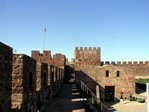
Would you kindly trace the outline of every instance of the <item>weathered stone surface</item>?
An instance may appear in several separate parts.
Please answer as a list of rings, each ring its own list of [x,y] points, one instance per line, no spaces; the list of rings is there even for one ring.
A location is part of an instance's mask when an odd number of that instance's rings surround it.
[[[129,62],[125,61],[121,61],[123,62],[119,61],[116,62],[112,61],[110,62],[108,61],[104,62],[101,62],[101,65],[107,64],[108,63],[109,65],[113,65],[114,62],[114,65],[121,66],[129,68],[134,69],[135,73],[134,72],[134,76],[147,76],[148,75],[149,77],[149,61],[138,61],[140,62],[136,61],[127,61]]]
[[[11,94],[12,90],[11,85],[12,85],[11,81],[12,79],[11,75],[12,69],[12,48],[0,42],[0,112],[10,112],[11,108]]]
[[[37,76],[36,80],[36,84],[37,98],[37,106],[38,110],[42,110],[40,111],[42,112],[43,109],[41,109],[45,107],[44,106],[48,104],[48,96],[49,98],[48,91],[48,65],[44,63],[37,63],[36,66],[36,72]]]
[[[51,66],[50,65],[51,69],[51,77],[50,81],[51,79],[50,86],[50,91],[52,96],[55,95],[62,85],[64,81],[64,69],[62,68]]]
[[[32,56],[30,56],[38,62],[48,63],[46,64],[51,65],[52,64],[51,51],[43,51],[43,53],[41,53],[38,51],[32,51]]]
[[[37,62],[37,75],[36,86],[37,86],[36,90],[38,91],[37,93],[38,101],[37,99],[38,110],[39,108],[41,112],[43,110],[41,108],[45,106],[46,104],[45,102],[48,102],[48,99],[50,102],[50,100],[57,92],[63,83],[64,79],[64,69],[66,64],[66,60],[65,56],[61,54],[57,54],[53,56],[53,60],[52,61],[51,55],[51,51],[43,51],[43,54],[40,54],[39,51],[32,51],[32,58],[34,58]],[[48,86],[48,90],[42,85],[44,85],[43,80],[46,80],[42,76],[44,70],[46,71],[48,75],[47,75],[46,79]],[[45,63],[49,65],[47,65],[45,67]],[[43,63],[42,65],[40,64]],[[44,106],[42,106],[43,104]]]
[[[120,99],[120,95],[121,96],[123,92],[123,96],[125,97],[127,97],[131,94],[134,94],[135,92],[135,82],[133,74],[134,74],[134,70],[132,69],[127,68],[118,66],[111,65],[103,66],[91,66],[75,65],[76,75],[76,81],[82,80],[95,94],[95,86],[98,85],[100,86],[101,96],[101,97],[104,102],[105,96],[105,87],[108,86],[114,86],[115,88],[115,100],[118,99]],[[106,75],[106,71],[109,71],[109,75],[107,78]],[[117,76],[117,71],[119,71],[119,76]]]
[[[90,48],[84,47],[86,48],[80,47],[81,48],[76,47],[75,50],[75,55],[74,60],[73,60],[75,64],[91,65],[100,65],[100,48],[97,48],[93,47],[95,48],[89,47]]]
[[[105,98],[104,93],[105,95],[105,87],[109,86],[112,87],[112,86],[115,87],[115,99],[119,99],[123,92],[123,96],[126,97],[131,94],[134,94],[135,92],[135,82],[134,77],[139,76],[148,76],[149,74],[149,61],[144,61],[146,62],[140,61],[141,62],[133,61],[134,62],[130,61],[129,62],[125,61],[122,62],[118,61],[117,62],[111,61],[100,62],[100,48],[90,48],[84,47],[86,48],[80,47],[81,48],[76,47],[75,50],[75,56],[73,60],[73,64],[75,65],[74,70],[75,72],[76,70],[76,77],[77,81],[80,80],[81,80],[91,88],[94,93],[95,93],[95,87],[96,85],[100,85],[101,92],[103,101]],[[106,71],[108,71],[108,75],[110,76],[106,76]],[[92,66],[87,66],[89,65],[94,65]],[[94,66],[97,65],[99,66]]]
[[[66,65],[66,59],[65,55],[59,54],[55,54],[53,57],[53,66],[60,67],[60,68],[64,68]]]
[[[28,56],[27,56],[23,54],[14,54],[13,57],[13,63],[12,80],[12,109],[19,110],[21,112],[35,112],[37,111],[36,104],[36,61]]]
[[[9,112],[11,107],[11,99],[12,101],[12,109],[18,110],[21,112],[37,112],[37,106],[42,105],[40,107],[42,112],[44,107],[43,105],[47,104],[51,97],[55,95],[63,83],[64,79],[64,70],[65,72],[66,59],[65,55],[59,54],[55,54],[51,59],[51,51],[43,51],[43,54],[39,53],[39,51],[32,51],[32,56],[34,59],[22,54],[15,54],[13,57],[13,64],[12,61],[12,48],[0,42],[0,102],[0,112]],[[82,80],[95,94],[95,89],[96,85],[100,86],[101,99],[104,101],[105,97],[105,88],[108,86],[115,86],[114,96],[115,94],[115,100],[120,98],[123,92],[123,97],[126,97],[131,94],[135,94],[135,83],[134,76],[140,76],[149,75],[149,61],[143,62],[117,62],[111,61],[113,62],[106,61],[104,66],[104,62],[101,62],[100,57],[100,48],[91,48],[84,47],[86,48],[80,47],[75,49],[75,57],[73,61],[74,67],[70,65],[71,70],[76,72],[76,82]],[[108,76],[106,73],[108,70]],[[36,61],[38,62],[36,65]],[[12,76],[11,74],[12,71]]]
[[[50,71],[47,71],[51,74],[47,76],[49,76],[48,79],[48,85],[52,85],[54,82],[54,67],[55,66],[51,65],[49,67],[48,65],[48,70]]]

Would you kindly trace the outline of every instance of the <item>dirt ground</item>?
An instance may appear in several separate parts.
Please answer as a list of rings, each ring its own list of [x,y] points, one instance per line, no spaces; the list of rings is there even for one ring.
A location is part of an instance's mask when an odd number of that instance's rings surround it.
[[[140,103],[136,101],[131,101],[131,102],[127,100],[125,101],[123,102],[125,103],[114,102],[106,103],[106,106],[109,108],[110,112],[147,112],[147,103]],[[146,91],[142,91],[141,89],[137,88],[137,92],[141,93],[140,94],[140,95],[147,96],[146,93],[147,95]]]
[[[108,103],[106,104],[110,109],[109,108],[110,112],[147,112],[147,103],[132,102],[126,101],[124,102],[126,103],[114,103],[116,104],[112,103]]]

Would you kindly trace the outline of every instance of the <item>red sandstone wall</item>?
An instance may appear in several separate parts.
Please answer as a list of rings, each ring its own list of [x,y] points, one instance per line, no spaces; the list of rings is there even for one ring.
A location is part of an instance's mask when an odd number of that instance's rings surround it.
[[[111,65],[115,65],[124,67],[132,69],[134,69],[134,71],[135,71],[133,75],[136,76],[144,76],[149,75],[149,61],[143,61],[145,62],[141,61],[137,62],[138,61],[131,62],[133,61],[127,61],[129,62],[125,61],[121,62],[122,61],[113,62],[115,61],[108,62],[110,61],[104,61],[106,62],[101,62],[101,65],[105,65],[106,64]]]
[[[51,57],[51,51],[43,51],[43,54],[38,51],[32,51],[32,56],[30,56],[38,62],[40,62],[47,63],[48,65],[52,64]]]
[[[134,76],[147,76],[148,75],[149,77],[149,67],[129,67],[132,68],[135,70]]]
[[[65,55],[60,54],[57,54],[53,55],[53,66],[64,68],[66,65],[66,59]]]
[[[48,65],[44,63],[37,63],[36,66],[36,76],[37,74],[36,81],[36,90],[38,91],[44,88],[47,88],[48,84]]]
[[[52,63],[51,52],[52,51],[43,51],[43,54],[38,51],[32,51],[32,58],[34,59],[39,63],[44,63],[48,64],[48,85],[50,85],[50,81],[51,83],[50,79],[51,81],[51,71],[50,67]]]
[[[126,67],[115,66],[109,65],[111,66],[102,66],[104,67],[96,66],[91,66],[75,65],[76,74],[76,78],[77,80],[81,80],[85,83],[95,92],[95,85],[99,84],[100,86],[101,94],[103,99],[101,100],[104,100],[105,88],[105,86],[115,86],[115,95],[116,99],[120,99],[121,93],[122,92],[125,94],[123,95],[127,97],[130,93],[133,94],[135,93],[135,84],[134,75],[133,77],[134,70],[132,69],[124,68]],[[110,74],[109,77],[106,77],[105,75],[105,71],[108,70]],[[116,75],[116,71],[120,71],[120,77],[117,77]]]
[[[48,65],[44,63],[37,63],[36,66],[36,75],[37,73],[36,82],[36,86],[37,100],[37,105],[38,103],[37,107],[38,106],[37,108],[40,110],[44,110],[44,106],[48,104],[48,95],[49,97],[48,92]]]
[[[22,112],[35,112],[37,111],[36,104],[36,61],[30,57],[22,54],[14,54],[13,57],[13,64],[12,81],[12,109],[14,109],[18,110]]]
[[[90,47],[89,48],[85,47],[86,48],[80,47],[81,48],[76,47],[74,53],[75,51],[75,56],[74,63],[77,64],[92,65],[100,65],[100,48],[92,47],[94,48]]]
[[[101,65],[108,64],[121,66],[132,67],[149,67],[149,61],[138,61],[140,62],[136,61],[101,61]]]
[[[12,48],[0,42],[0,112],[10,112],[11,110],[11,96],[12,88],[11,89],[12,82],[11,84],[12,76],[11,77],[12,69]]]

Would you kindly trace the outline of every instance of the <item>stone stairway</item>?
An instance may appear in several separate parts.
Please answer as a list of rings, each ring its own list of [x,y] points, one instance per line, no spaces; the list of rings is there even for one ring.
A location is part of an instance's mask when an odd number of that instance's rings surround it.
[[[83,99],[80,97],[80,93],[79,93],[77,88],[75,84],[73,83],[65,83],[56,95],[52,100],[51,102],[48,106],[46,110],[46,112],[85,112],[85,109],[83,107],[82,103],[81,103]]]

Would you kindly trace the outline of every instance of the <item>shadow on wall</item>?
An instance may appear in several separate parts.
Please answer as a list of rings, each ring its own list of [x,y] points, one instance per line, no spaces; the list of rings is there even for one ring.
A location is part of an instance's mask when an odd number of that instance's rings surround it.
[[[98,82],[97,82],[90,77],[85,73],[82,71],[76,71],[76,73],[75,78],[77,83],[79,83],[79,81],[81,81],[89,88],[90,88],[91,91],[95,94],[96,94],[96,86],[99,85],[100,91],[100,97],[102,102],[109,101],[119,101],[115,96],[115,89],[113,90],[112,88],[115,86],[109,86],[106,88],[103,87],[98,84]]]
[[[65,83],[70,83],[70,80],[74,78],[75,78],[74,70],[73,65],[66,65],[65,69],[65,73],[64,78]]]

